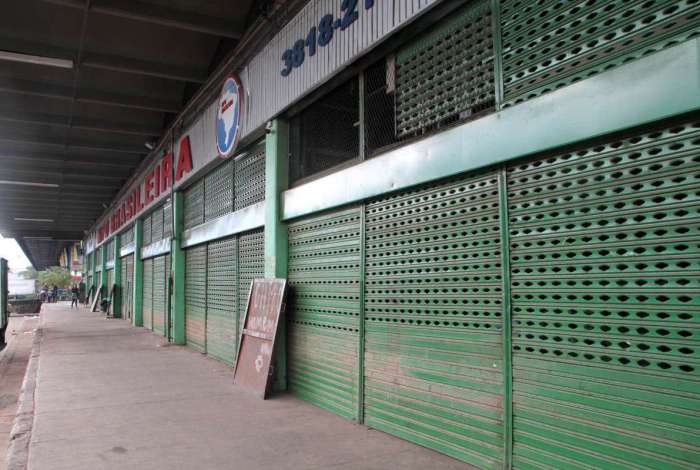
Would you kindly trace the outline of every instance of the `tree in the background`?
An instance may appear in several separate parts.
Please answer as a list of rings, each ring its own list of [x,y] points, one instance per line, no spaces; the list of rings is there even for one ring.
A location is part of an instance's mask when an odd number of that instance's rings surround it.
[[[54,266],[39,272],[38,273],[38,280],[41,285],[47,284],[50,289],[53,285],[57,285],[60,288],[66,288],[70,286],[72,282],[72,277],[70,271],[64,267]]]
[[[25,279],[38,279],[38,273],[36,269],[32,266],[28,266],[26,270],[20,272],[17,274]]]

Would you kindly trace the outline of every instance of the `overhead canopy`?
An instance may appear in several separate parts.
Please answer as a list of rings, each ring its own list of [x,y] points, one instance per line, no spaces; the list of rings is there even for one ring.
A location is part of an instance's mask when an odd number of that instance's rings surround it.
[[[0,234],[16,238],[37,270],[55,263],[64,244],[84,238],[84,233],[94,222],[177,114],[227,54],[232,50],[247,28],[259,15],[267,2],[251,0],[138,0],[21,0],[4,4],[0,18]]]

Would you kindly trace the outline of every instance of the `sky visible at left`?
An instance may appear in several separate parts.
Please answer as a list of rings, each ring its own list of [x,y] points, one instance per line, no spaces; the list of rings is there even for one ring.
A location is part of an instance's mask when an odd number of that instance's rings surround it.
[[[0,257],[7,259],[9,267],[11,272],[18,273],[25,270],[28,267],[32,265],[15,240],[11,238],[4,238],[0,233]]]

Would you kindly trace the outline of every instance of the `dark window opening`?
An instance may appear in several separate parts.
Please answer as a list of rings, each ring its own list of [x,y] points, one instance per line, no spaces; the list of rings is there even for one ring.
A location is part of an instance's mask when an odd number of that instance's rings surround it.
[[[372,156],[379,150],[396,142],[395,117],[394,57],[392,56],[376,63],[364,71],[364,124],[366,159]]]

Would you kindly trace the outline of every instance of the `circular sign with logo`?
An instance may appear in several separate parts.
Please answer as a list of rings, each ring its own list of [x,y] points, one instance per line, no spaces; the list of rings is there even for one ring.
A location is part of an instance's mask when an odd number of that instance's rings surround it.
[[[235,149],[240,135],[240,119],[242,107],[243,91],[241,84],[237,77],[233,76],[229,76],[223,83],[218,102],[216,122],[216,135],[217,147],[219,154],[223,157],[227,157],[231,155]]]

